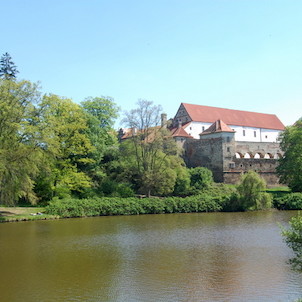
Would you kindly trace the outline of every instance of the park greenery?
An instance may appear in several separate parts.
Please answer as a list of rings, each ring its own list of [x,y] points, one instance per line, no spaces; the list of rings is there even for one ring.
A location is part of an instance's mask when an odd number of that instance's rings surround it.
[[[0,204],[8,206],[21,205],[48,205],[47,210],[48,214],[67,216],[83,216],[127,214],[215,211],[237,211],[269,209],[273,206],[279,209],[302,209],[302,193],[281,192],[267,193],[265,181],[255,172],[251,171],[242,176],[241,183],[237,186],[214,183],[212,172],[204,167],[188,168],[185,164],[180,150],[170,135],[166,124],[161,123],[161,107],[146,100],[139,100],[135,109],[124,112],[123,124],[133,130],[126,139],[118,141],[118,136],[113,127],[120,110],[111,97],[88,97],[79,104],[70,99],[51,94],[42,94],[38,84],[16,78],[18,71],[10,56],[6,52],[0,61]],[[302,122],[298,121],[294,126],[287,128],[282,137],[281,145],[286,155],[280,162],[279,172],[283,181],[288,183],[292,191],[301,191],[301,151],[302,146],[301,137]],[[86,208],[91,204],[91,210]],[[66,209],[71,210],[68,215]]]
[[[284,237],[284,239],[287,244],[293,251],[295,255],[290,261],[295,269],[301,272],[302,272],[302,217],[300,213],[298,216],[292,217],[289,223],[290,224],[290,228],[289,229],[285,229],[283,228],[282,234]]]

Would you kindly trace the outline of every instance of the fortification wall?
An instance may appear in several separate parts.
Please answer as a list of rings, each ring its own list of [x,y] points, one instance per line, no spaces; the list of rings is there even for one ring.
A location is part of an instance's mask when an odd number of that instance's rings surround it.
[[[266,182],[269,186],[277,186],[279,183],[279,178],[276,172],[276,168],[278,164],[278,159],[263,159],[265,158],[258,159],[250,158],[252,159],[247,159],[239,158],[241,159],[233,158],[229,165],[229,169],[223,171],[223,181],[226,183],[235,184],[239,183],[242,174],[252,170],[260,174],[260,176],[264,178]]]
[[[238,141],[236,142],[235,143],[235,152],[242,155],[243,156],[247,153],[251,154],[252,158],[257,152],[260,156],[260,158],[263,158],[266,154],[270,156],[270,158],[274,158],[280,157],[282,153],[279,143],[267,142],[242,142]]]
[[[238,183],[242,174],[250,170],[258,172],[266,181],[268,185],[273,186],[278,185],[279,179],[276,173],[276,168],[278,164],[277,158],[282,156],[279,144],[278,143],[258,142],[235,142],[232,138],[222,135],[221,137],[217,137],[197,140],[193,139],[186,140],[184,144],[184,159],[188,167],[195,167],[202,166],[212,170],[215,182],[223,182],[233,184]]]

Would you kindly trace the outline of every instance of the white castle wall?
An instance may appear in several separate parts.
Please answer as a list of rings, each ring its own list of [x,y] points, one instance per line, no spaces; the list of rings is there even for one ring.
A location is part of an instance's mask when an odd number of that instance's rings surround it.
[[[278,142],[278,136],[282,131],[277,130],[248,127],[239,126],[231,125],[227,125],[235,131],[235,141],[259,142]],[[190,135],[196,139],[200,138],[199,134],[211,126],[211,123],[195,122],[191,122],[184,126],[185,131]]]

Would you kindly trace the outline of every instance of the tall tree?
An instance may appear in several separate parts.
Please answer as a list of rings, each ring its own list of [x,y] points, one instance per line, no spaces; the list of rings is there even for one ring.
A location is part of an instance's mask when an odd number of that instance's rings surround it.
[[[177,147],[165,126],[166,125],[161,125],[161,106],[155,105],[151,102],[146,100],[139,100],[137,104],[137,108],[125,113],[125,117],[122,122],[128,127],[132,129],[132,134],[130,138],[130,141],[132,145],[135,161],[135,172],[139,188],[141,192],[149,196],[153,193],[163,194],[173,190],[176,179],[176,174],[172,168],[175,161],[170,156],[177,156]]]
[[[99,191],[102,182],[105,176],[103,158],[106,153],[112,153],[113,148],[117,145],[117,138],[116,133],[113,129],[114,122],[118,115],[118,111],[119,109],[112,98],[108,97],[89,97],[82,102],[81,105],[86,115],[87,123],[87,134],[94,148],[93,152],[90,152],[88,156],[92,161],[88,164],[82,165],[82,169],[89,175],[93,182],[93,190]]]
[[[62,197],[71,192],[79,192],[91,186],[91,179],[78,167],[93,160],[86,156],[94,149],[87,134],[88,129],[86,116],[83,110],[79,105],[74,103],[69,99],[65,99],[55,95],[45,95],[42,100],[41,105],[41,118],[39,123],[40,131],[43,137],[43,148],[45,152],[45,168],[40,175],[39,186],[42,183],[49,186],[48,192],[50,193],[50,198],[57,195]]]
[[[33,179],[38,172],[39,162],[41,155],[39,144],[39,136],[36,125],[37,113],[34,104],[39,98],[39,93],[36,85],[26,81],[17,82],[6,80],[0,80],[0,174],[0,203],[5,204],[12,205],[22,198],[34,204],[37,200],[33,190],[34,184]]]
[[[287,184],[293,191],[298,192],[302,192],[302,119],[300,119],[292,126],[286,127],[285,131],[281,134],[281,148],[284,152],[284,156],[279,160],[279,164],[277,168],[277,171],[280,177],[280,182]]]
[[[90,139],[92,143],[96,149],[96,160],[100,161],[104,153],[108,147],[116,143],[116,137],[115,133],[113,129],[114,122],[118,115],[118,111],[119,109],[112,98],[108,97],[94,97],[96,98],[89,97],[82,102],[81,105],[85,112],[87,116],[87,124],[88,128],[87,132]]]
[[[0,60],[0,77],[3,78],[7,80],[11,80],[16,78],[16,75],[18,72],[17,68],[12,60],[11,56],[6,52],[7,53],[3,54]]]

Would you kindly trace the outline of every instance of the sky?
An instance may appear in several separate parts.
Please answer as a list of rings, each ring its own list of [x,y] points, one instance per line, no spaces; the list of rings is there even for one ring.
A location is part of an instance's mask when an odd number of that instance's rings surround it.
[[[19,71],[18,78],[40,83],[42,92],[56,94],[79,103],[88,97],[111,96],[120,108],[120,119],[124,112],[136,108],[138,99],[145,99],[161,105],[168,118],[174,117],[181,102],[257,112],[276,114],[285,125],[291,125],[302,116],[302,1],[296,0],[124,0],[0,0],[1,15],[0,22],[0,56],[8,51]],[[119,119],[114,127],[121,127]]]

